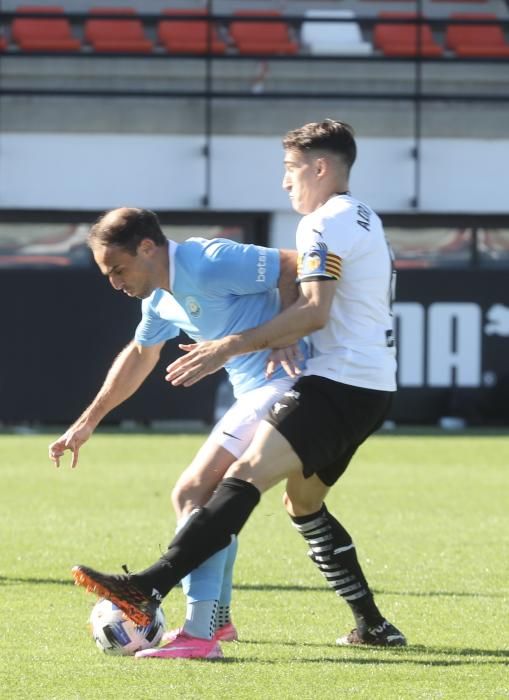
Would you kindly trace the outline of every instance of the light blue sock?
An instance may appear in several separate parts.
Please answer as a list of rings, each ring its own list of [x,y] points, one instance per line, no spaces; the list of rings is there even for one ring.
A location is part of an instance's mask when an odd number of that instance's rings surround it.
[[[218,601],[222,585],[224,565],[227,557],[227,548],[223,548],[182,579],[182,587],[187,600],[186,619],[183,627],[185,632],[195,637],[211,639],[216,628]]]
[[[232,536],[232,540],[230,544],[226,549],[227,554],[224,567],[223,580],[219,598],[219,603],[216,621],[216,628],[219,628],[231,622],[230,609],[233,585],[233,570],[238,548],[238,541],[236,536]]]
[[[182,589],[186,597],[186,617],[183,628],[187,633],[195,637],[211,639],[215,631],[218,602],[222,586],[224,568],[227,557],[227,547],[215,554],[181,580]],[[177,525],[176,533],[182,528],[189,518],[189,514],[180,519]]]
[[[214,600],[218,601],[221,592],[223,580],[223,573],[227,556],[227,547],[212,556],[186,576],[181,581],[183,591],[187,598],[188,602],[193,602],[209,600]]]
[[[215,634],[216,626],[217,600],[209,601],[187,602],[186,619],[183,628],[185,632],[193,637],[201,638],[211,640]]]
[[[213,555],[181,580],[182,587],[183,591],[186,596],[188,603],[192,603],[200,601],[218,601],[221,593],[223,581],[223,575],[229,547],[227,547]],[[189,516],[186,516],[179,521],[177,528],[177,533],[188,520]]]

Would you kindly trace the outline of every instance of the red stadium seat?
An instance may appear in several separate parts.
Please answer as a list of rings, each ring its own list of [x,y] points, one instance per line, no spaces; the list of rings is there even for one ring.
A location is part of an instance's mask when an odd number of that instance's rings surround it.
[[[219,38],[216,27],[212,25],[209,29],[207,20],[196,20],[192,21],[163,19],[159,22],[157,33],[159,42],[170,53],[185,53],[200,54],[205,53],[210,49],[214,53],[224,53],[226,47],[225,43]],[[171,14],[185,16],[207,16],[207,9],[168,9],[163,10],[163,15]]]
[[[234,19],[229,26],[229,30],[240,54],[260,54],[289,55],[296,54],[298,50],[298,44],[290,38],[288,25],[285,21],[275,22],[267,22],[262,20],[267,17],[282,17],[281,13],[275,10],[237,10],[233,12]],[[260,17],[260,21],[242,21],[241,16],[255,15]]]
[[[152,42],[146,38],[141,21],[137,17],[137,13],[133,8],[127,7],[113,8],[105,7],[95,8],[88,10],[91,17],[85,24],[85,40],[92,46],[95,51],[111,53],[124,52],[150,53],[153,48]],[[133,19],[121,20],[100,18],[100,14],[113,14],[131,17]]]
[[[430,26],[426,24],[419,25],[414,21],[417,17],[416,13],[390,12],[381,12],[377,17],[387,19],[408,19],[409,23],[393,24],[389,23],[377,24],[374,29],[373,36],[374,45],[386,56],[413,57],[420,55],[426,57],[437,57],[443,54],[442,47],[434,41]],[[418,26],[420,26],[420,46],[418,42]]]
[[[457,56],[474,58],[479,57],[509,57],[509,45],[505,39],[503,31],[500,25],[477,25],[473,23],[462,25],[448,25],[446,32],[446,46],[455,52]],[[497,15],[486,13],[453,13],[450,17],[451,19],[484,20],[497,20]]]
[[[11,34],[13,39],[22,51],[78,51],[81,47],[80,41],[72,36],[69,20],[65,17],[63,8],[59,6],[21,6],[16,9],[16,13],[22,14],[28,12],[41,12],[59,15],[55,18],[30,18],[14,17],[11,28]]]

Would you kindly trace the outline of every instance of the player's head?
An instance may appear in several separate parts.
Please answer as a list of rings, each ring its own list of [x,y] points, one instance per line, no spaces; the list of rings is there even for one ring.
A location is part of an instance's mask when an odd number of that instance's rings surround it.
[[[111,210],[102,215],[91,228],[88,237],[88,243],[92,251],[97,245],[108,246],[117,246],[135,256],[139,245],[145,238],[151,240],[160,247],[166,244],[167,240],[162,231],[157,215],[153,212],[147,209],[128,207],[123,207]]]
[[[323,204],[333,193],[347,191],[350,170],[356,158],[356,144],[352,127],[343,122],[327,119],[320,122],[313,122],[288,132],[283,140],[285,172],[282,187],[289,192],[293,208],[301,214],[308,214]]]
[[[156,214],[150,210],[124,207],[108,211],[102,215],[91,228],[88,237],[88,244],[92,251],[96,263],[115,289],[123,291],[130,296],[144,298],[150,295],[160,282],[161,264],[164,260],[168,242],[162,231]]]

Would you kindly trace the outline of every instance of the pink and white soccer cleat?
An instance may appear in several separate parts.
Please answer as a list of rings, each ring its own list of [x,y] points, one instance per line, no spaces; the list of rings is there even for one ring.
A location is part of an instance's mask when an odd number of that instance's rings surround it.
[[[238,641],[238,633],[236,628],[233,623],[230,622],[217,629],[215,633],[214,639],[217,641],[229,642]]]
[[[238,633],[233,623],[228,623],[215,631],[214,639],[217,641],[229,642],[238,641]],[[166,632],[165,632],[162,638],[162,644],[172,642],[177,636],[183,632],[183,628],[175,628]]]
[[[164,645],[157,648],[146,649],[136,652],[135,657],[140,658],[184,659],[214,659],[223,658],[223,654],[220,645],[215,639],[209,640],[201,638],[193,637],[181,630],[173,640]]]

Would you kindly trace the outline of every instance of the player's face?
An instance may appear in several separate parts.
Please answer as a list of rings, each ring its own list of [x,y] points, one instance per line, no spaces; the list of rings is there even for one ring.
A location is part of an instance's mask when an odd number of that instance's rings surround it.
[[[311,213],[322,204],[322,194],[320,189],[319,169],[316,156],[300,152],[299,150],[293,149],[285,150],[285,156],[284,160],[285,172],[282,184],[283,188],[288,192],[294,210],[303,215]]]
[[[142,240],[135,255],[118,246],[98,246],[93,248],[93,256],[102,273],[107,276],[113,288],[118,291],[122,291],[130,297],[137,297],[142,299],[148,297],[156,287],[153,277],[153,268],[150,254],[151,246],[143,246],[147,242]]]

